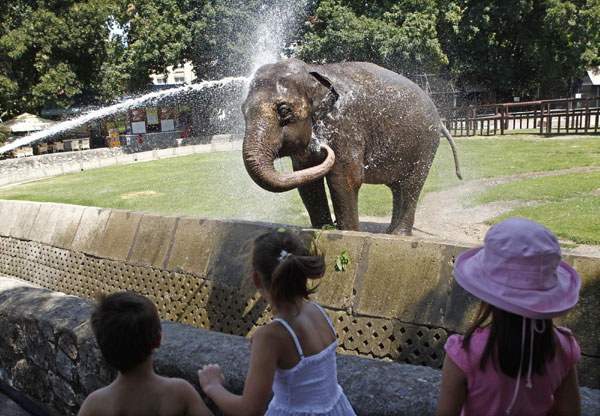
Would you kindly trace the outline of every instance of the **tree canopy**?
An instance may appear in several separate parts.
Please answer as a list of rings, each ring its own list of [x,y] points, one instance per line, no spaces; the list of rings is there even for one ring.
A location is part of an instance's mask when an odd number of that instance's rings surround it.
[[[571,79],[579,77],[589,68],[600,65],[600,0],[524,0],[520,2],[460,0],[380,0],[372,2],[353,0],[293,0],[285,3],[272,0],[11,0],[0,15],[0,112],[11,116],[23,111],[37,112],[45,106],[69,108],[79,94],[88,93],[105,102],[125,94],[150,88],[150,74],[164,72],[168,66],[191,60],[199,79],[216,79],[224,76],[247,75],[259,63],[277,56],[262,57],[261,52],[270,48],[312,62],[321,63],[355,60],[370,61],[404,74],[449,72],[466,84],[478,84],[495,92],[500,100],[512,96],[567,96]]]

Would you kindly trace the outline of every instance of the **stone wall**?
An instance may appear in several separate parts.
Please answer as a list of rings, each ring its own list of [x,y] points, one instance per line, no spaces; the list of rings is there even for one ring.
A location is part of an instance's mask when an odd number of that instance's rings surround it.
[[[3,335],[0,339],[0,380],[6,382],[57,415],[75,415],[87,394],[109,383],[116,376],[103,359],[97,347],[90,328],[89,319],[93,303],[87,300],[34,287],[18,280],[0,276],[0,330]],[[434,415],[439,391],[440,371],[427,367],[378,361],[344,355],[337,355],[338,380],[358,415]],[[158,373],[165,376],[185,378],[198,388],[196,372],[202,365],[215,362],[220,364],[226,378],[225,386],[236,394],[242,392],[249,361],[248,342],[245,338],[195,328],[163,320],[162,344],[154,356],[154,367]],[[594,415],[600,404],[600,390],[582,389],[582,415]]]
[[[0,272],[26,280],[40,286],[92,300],[100,292],[132,290],[147,296],[156,303],[162,318],[209,330],[244,336],[271,319],[270,311],[247,278],[246,259],[251,239],[276,225],[234,221],[222,221],[56,204],[9,201],[0,201]],[[328,269],[314,297],[330,314],[340,338],[339,352],[388,361],[396,361],[440,368],[443,361],[443,346],[449,334],[463,331],[475,312],[478,301],[455,284],[452,277],[453,261],[467,246],[416,238],[351,232],[298,230],[299,234],[307,240],[314,239],[325,252]],[[600,258],[565,254],[565,259],[583,276],[580,301],[576,308],[558,322],[573,330],[582,348],[583,357],[578,368],[581,385],[600,388],[600,329],[595,323],[600,317]],[[351,261],[344,271],[335,271],[336,259],[345,250]]]
[[[165,148],[165,143],[158,141],[144,143],[140,144],[136,141],[130,146],[55,153],[15,159],[0,160],[0,187],[16,183],[44,178],[57,175],[104,167],[158,159],[169,157],[223,150],[241,149],[241,135],[216,135],[182,139],[168,143],[172,145],[178,143],[182,146]]]

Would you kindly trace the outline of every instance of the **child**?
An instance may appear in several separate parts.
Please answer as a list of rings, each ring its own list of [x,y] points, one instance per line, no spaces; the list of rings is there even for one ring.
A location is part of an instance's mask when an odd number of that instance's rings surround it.
[[[265,415],[329,415],[350,416],[355,414],[337,381],[336,359],[335,354],[337,343],[335,331],[326,313],[319,305],[306,301],[312,292],[307,286],[307,279],[318,279],[325,273],[324,257],[306,249],[295,234],[281,230],[267,233],[255,239],[251,257],[251,276],[255,285],[271,306],[274,318],[273,322],[258,329],[252,337],[250,364],[242,396],[230,393],[222,386],[223,376],[218,365],[208,365],[198,372],[202,389],[219,407],[223,412],[232,415],[251,415],[263,413],[273,390],[274,396]]]
[[[443,368],[437,415],[537,415],[556,414],[580,415],[580,397],[575,365],[580,357],[580,348],[569,330],[553,326],[552,318],[566,314],[577,302],[581,279],[573,268],[561,261],[561,251],[557,239],[548,229],[533,221],[520,218],[510,218],[490,228],[485,237],[484,246],[464,252],[457,258],[454,273],[456,281],[466,290],[482,301],[476,319],[464,336],[456,335],[449,337],[445,347],[447,353]]]
[[[131,292],[117,292],[102,298],[91,315],[91,323],[94,334],[105,359],[119,371],[116,379],[109,385],[94,392],[87,397],[79,412],[79,416],[92,415],[194,415],[203,416],[212,414],[207,408],[196,390],[186,381],[182,379],[162,377],[154,373],[152,365],[153,350],[159,347],[161,340],[161,325],[156,308],[152,302],[146,298]]]

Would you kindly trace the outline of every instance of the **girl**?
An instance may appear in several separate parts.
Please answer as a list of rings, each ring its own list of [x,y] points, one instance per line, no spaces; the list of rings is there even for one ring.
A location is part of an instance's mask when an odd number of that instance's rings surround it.
[[[222,385],[224,379],[218,364],[205,365],[198,373],[202,390],[226,413],[232,415],[251,415],[263,413],[273,390],[274,396],[265,415],[355,415],[337,380],[336,360],[335,353],[337,343],[335,331],[325,311],[315,303],[307,302],[308,297],[313,291],[307,287],[307,279],[317,279],[323,276],[325,269],[324,256],[309,251],[301,243],[297,236],[287,231],[281,230],[268,233],[256,238],[251,255],[252,279],[261,294],[270,304],[274,318],[273,322],[258,329],[252,337],[250,364],[242,396],[230,393]]]
[[[508,414],[513,415],[580,414],[580,395],[575,367],[580,355],[580,348],[568,329],[555,327],[551,319],[565,314],[577,303],[581,279],[572,267],[561,261],[561,251],[557,239],[548,229],[533,221],[520,218],[510,218],[489,229],[483,246],[464,252],[457,258],[454,271],[455,279],[462,287],[481,300],[477,318],[464,335],[451,335],[445,346],[446,351],[437,415],[491,415]]]

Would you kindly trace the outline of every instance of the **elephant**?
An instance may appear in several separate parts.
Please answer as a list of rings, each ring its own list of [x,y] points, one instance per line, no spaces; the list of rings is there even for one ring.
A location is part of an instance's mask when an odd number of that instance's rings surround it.
[[[282,192],[297,188],[309,215],[312,226],[318,228],[333,224],[324,183],[325,178],[330,192],[337,229],[359,231],[358,194],[362,183],[387,185],[393,193],[393,208],[391,222],[387,232],[391,234],[411,235],[417,202],[439,144],[441,132],[449,140],[452,149],[457,176],[462,180],[455,144],[449,132],[442,124],[436,108],[429,96],[418,86],[403,76],[374,64],[365,62],[347,62],[319,65],[308,64],[298,59],[284,59],[276,63],[264,65],[256,71],[249,84],[247,96],[241,107],[246,122],[242,150],[243,161],[248,174],[260,187],[273,192]],[[291,156],[293,172],[279,172],[274,165],[274,159]]]

